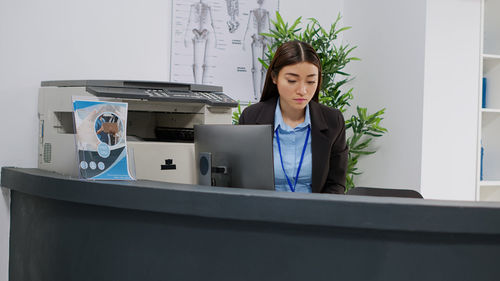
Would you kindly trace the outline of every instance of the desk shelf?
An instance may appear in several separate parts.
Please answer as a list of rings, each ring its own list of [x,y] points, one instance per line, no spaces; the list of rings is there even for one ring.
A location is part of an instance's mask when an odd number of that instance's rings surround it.
[[[482,55],[483,63],[483,72],[486,73],[490,72],[492,70],[500,65],[500,55],[488,54],[484,54]]]
[[[480,191],[480,195],[479,200],[482,201],[491,201],[500,202],[500,181],[480,181],[479,185]]]

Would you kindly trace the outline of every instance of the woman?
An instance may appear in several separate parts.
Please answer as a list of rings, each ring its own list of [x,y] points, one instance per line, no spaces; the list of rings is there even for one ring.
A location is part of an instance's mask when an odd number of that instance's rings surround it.
[[[317,103],[321,82],[321,62],[316,52],[309,44],[298,41],[292,41],[283,44],[278,48],[268,69],[260,102],[246,108],[241,115],[239,120],[239,124],[270,124],[274,126],[273,152],[274,160],[275,186],[276,190],[281,191],[327,193],[343,194],[345,190],[345,182],[348,151],[345,134],[345,122],[340,111]]]

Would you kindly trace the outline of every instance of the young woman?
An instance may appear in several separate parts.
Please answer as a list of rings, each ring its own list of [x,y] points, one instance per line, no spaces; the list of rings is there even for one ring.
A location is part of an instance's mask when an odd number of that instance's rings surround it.
[[[344,194],[348,151],[345,134],[345,124],[344,119],[340,111],[317,103],[321,82],[321,62],[316,52],[309,44],[298,41],[292,41],[283,44],[278,48],[268,69],[260,102],[246,108],[241,115],[239,120],[239,124],[270,124],[274,126],[273,150],[275,181],[275,189],[280,191],[327,193]]]

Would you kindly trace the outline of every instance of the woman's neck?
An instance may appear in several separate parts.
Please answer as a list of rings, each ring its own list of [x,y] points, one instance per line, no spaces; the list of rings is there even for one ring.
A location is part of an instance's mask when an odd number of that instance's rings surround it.
[[[285,106],[280,102],[280,108],[283,120],[286,124],[292,128],[294,128],[298,125],[304,122],[305,118],[305,108],[301,110],[297,110],[292,108],[288,108]]]

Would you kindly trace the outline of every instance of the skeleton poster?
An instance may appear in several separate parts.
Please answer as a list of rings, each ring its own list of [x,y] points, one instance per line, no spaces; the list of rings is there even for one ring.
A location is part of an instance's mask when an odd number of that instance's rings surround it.
[[[170,74],[170,81],[222,86],[225,94],[244,103],[259,101],[264,81],[266,70],[259,62],[259,58],[263,58],[269,39],[259,34],[268,33],[279,5],[279,0],[174,0],[172,10],[172,40]]]

